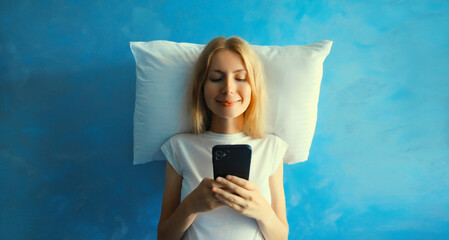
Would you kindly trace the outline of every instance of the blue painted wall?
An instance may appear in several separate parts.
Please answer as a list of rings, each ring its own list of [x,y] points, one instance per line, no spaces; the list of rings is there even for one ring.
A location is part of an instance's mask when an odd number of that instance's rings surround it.
[[[132,166],[132,136],[135,93],[135,65],[129,47],[129,41],[167,40],[200,43],[207,43],[212,37],[239,35],[253,44],[264,45],[305,44],[325,39],[334,40],[334,46],[326,62],[319,107],[317,128],[308,162],[285,167],[285,186],[291,239],[449,239],[449,2],[444,0],[424,1],[349,0],[337,1],[210,1],[204,0],[187,3],[183,1],[33,1],[17,0],[0,2],[0,239],[155,239],[164,181],[164,162]]]

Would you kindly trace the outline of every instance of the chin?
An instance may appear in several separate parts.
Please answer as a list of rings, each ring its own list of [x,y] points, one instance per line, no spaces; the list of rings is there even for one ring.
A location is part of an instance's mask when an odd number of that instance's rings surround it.
[[[236,118],[242,115],[243,113],[244,112],[240,113],[225,113],[221,112],[223,113],[215,114],[215,115],[220,118],[231,119]]]

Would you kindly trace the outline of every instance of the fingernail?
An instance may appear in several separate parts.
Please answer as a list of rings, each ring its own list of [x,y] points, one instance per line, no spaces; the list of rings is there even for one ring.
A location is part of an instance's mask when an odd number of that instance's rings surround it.
[[[229,174],[226,178],[229,180],[232,178]]]

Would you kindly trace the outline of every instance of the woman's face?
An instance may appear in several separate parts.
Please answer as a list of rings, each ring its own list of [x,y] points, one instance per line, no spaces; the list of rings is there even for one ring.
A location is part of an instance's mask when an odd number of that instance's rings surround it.
[[[234,118],[239,116],[245,112],[249,105],[251,100],[251,88],[249,83],[247,80],[247,73],[241,58],[240,55],[230,50],[220,50],[213,55],[209,71],[204,86],[204,98],[207,105],[211,112],[218,117],[223,118]]]

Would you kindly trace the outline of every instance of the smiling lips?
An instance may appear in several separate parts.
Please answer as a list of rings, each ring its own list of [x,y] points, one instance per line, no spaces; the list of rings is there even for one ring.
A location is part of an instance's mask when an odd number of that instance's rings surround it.
[[[217,100],[217,102],[221,104],[222,106],[227,107],[231,107],[235,105],[236,104],[242,100],[232,101],[227,100],[225,101],[221,101]]]

